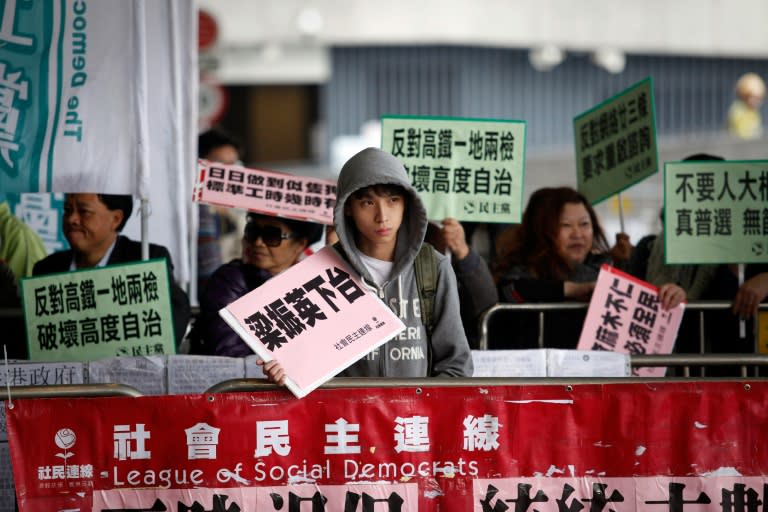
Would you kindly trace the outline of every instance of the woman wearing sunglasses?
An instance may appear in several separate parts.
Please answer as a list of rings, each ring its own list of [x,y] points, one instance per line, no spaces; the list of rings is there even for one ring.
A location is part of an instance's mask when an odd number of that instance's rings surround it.
[[[272,277],[292,266],[308,246],[320,240],[324,228],[320,224],[248,213],[242,241],[242,258],[233,260],[217,269],[208,282],[201,296],[200,313],[192,340],[192,353],[240,357],[253,354],[252,350],[242,340],[218,315],[220,309],[256,288]]]

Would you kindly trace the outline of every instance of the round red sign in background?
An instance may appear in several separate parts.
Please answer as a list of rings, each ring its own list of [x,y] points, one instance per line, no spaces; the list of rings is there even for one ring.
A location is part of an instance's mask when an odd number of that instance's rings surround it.
[[[216,19],[207,11],[200,9],[198,12],[198,51],[204,51],[210,49],[216,42],[218,38],[218,25]]]

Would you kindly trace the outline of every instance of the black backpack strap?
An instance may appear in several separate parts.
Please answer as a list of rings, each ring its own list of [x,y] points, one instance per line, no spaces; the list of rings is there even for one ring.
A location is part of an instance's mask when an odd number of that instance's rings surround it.
[[[427,356],[429,372],[430,376],[432,373],[432,333],[434,326],[434,307],[437,288],[437,259],[434,250],[430,244],[423,243],[414,261],[414,266],[416,282],[419,295],[420,303],[421,320],[426,329],[428,340],[427,348],[428,352]]]

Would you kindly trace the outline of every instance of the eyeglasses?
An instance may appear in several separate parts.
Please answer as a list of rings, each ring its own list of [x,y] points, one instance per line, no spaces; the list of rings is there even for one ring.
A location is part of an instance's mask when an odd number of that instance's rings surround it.
[[[244,236],[247,242],[251,243],[255,242],[258,238],[262,239],[263,243],[269,247],[276,247],[280,245],[283,240],[293,238],[296,234],[283,232],[278,226],[261,226],[252,222],[246,224]]]

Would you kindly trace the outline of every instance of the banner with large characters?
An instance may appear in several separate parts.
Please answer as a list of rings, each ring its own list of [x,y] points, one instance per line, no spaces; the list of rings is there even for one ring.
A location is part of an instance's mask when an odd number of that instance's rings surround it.
[[[195,173],[195,133],[197,98],[197,48],[195,42],[196,3],[183,0],[39,0],[35,1],[8,0],[0,4],[0,178],[0,192],[11,194],[34,192],[79,192],[129,194],[151,201],[152,220],[149,239],[163,242],[173,254],[179,280],[186,281],[189,273],[187,232],[191,209],[188,199]]]
[[[289,511],[398,512],[411,511],[487,512],[522,511],[759,511],[768,496],[768,437],[763,433],[768,417],[767,383],[759,381],[653,383],[491,386],[383,388],[321,389],[300,400],[286,391],[141,397],[17,400],[7,410],[8,433],[20,511]]]

